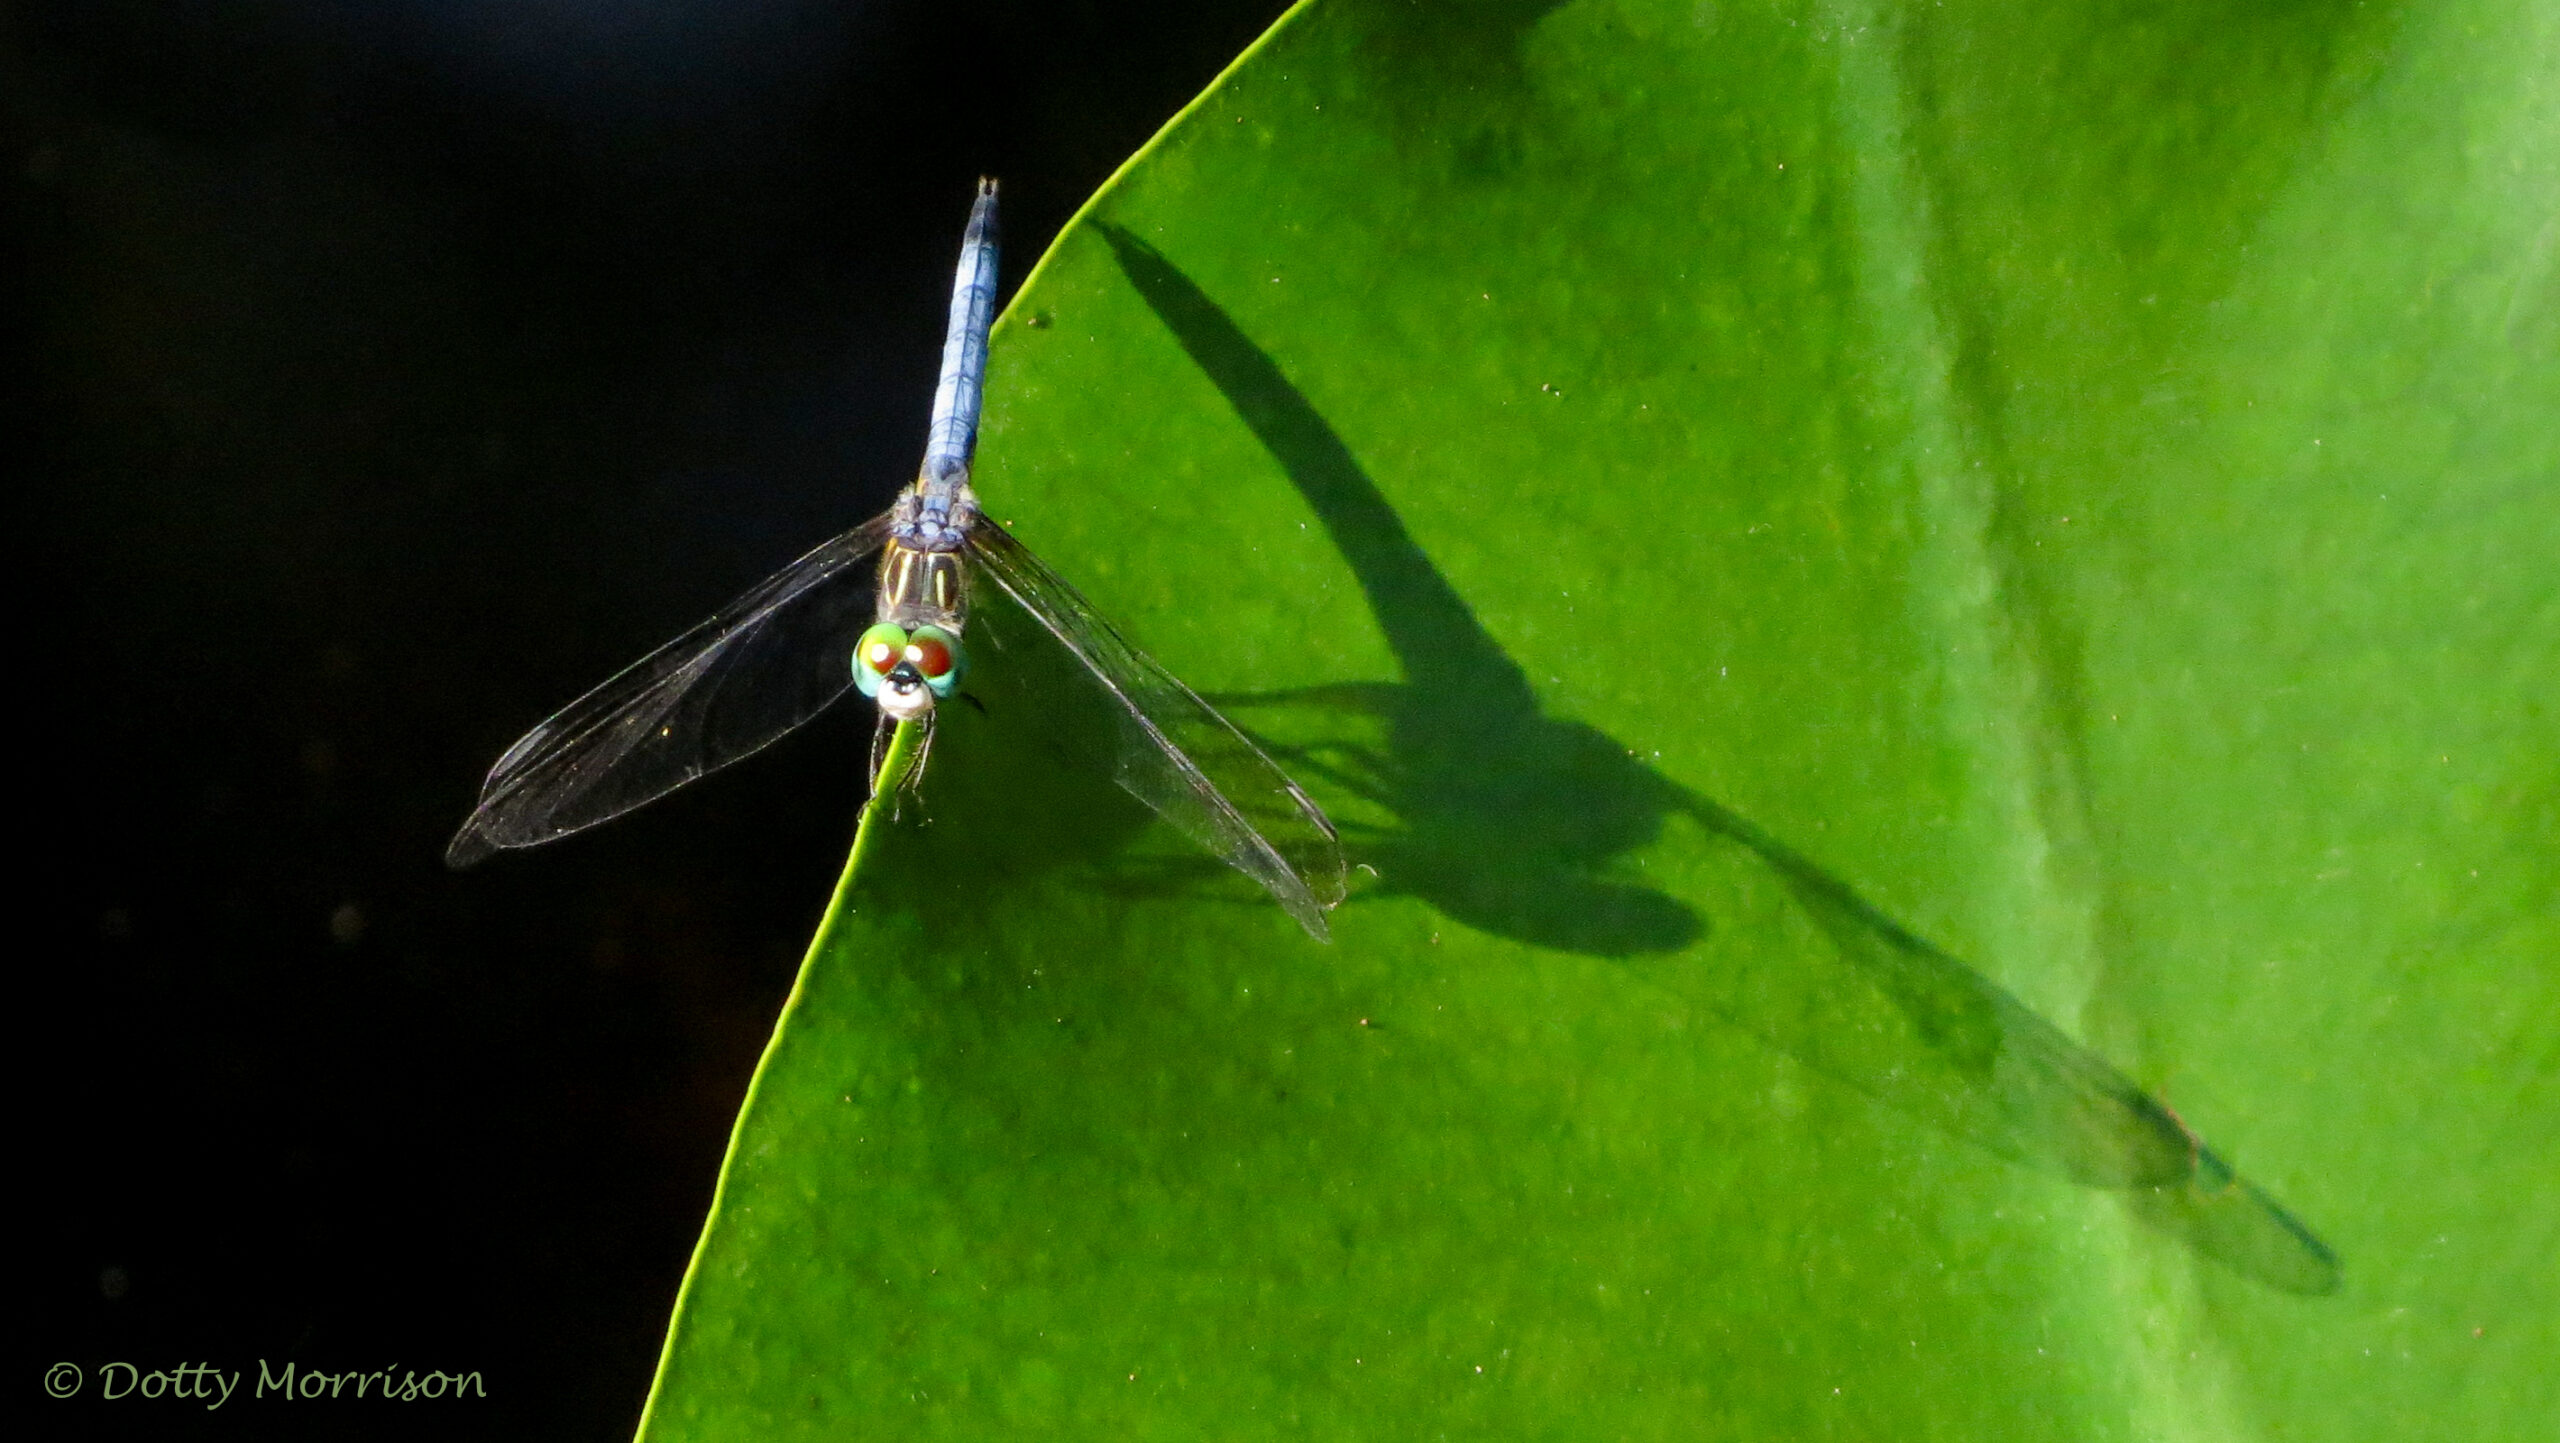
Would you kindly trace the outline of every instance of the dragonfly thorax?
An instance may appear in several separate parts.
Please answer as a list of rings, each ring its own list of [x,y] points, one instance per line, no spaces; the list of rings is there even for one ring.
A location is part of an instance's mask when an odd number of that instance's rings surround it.
[[[924,478],[897,499],[890,514],[888,532],[891,545],[925,552],[951,552],[962,548],[980,512],[963,470],[956,478]]]
[[[875,620],[909,629],[932,625],[957,634],[965,625],[969,608],[968,580],[961,551],[917,549],[893,539],[884,546],[875,606]]]

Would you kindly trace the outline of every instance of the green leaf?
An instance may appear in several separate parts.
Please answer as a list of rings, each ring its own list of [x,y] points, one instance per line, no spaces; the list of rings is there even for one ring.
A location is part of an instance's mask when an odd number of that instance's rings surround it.
[[[2560,750],[2560,220],[2559,18],[2535,4],[1849,7],[1337,0],[1298,9],[1095,199],[999,324],[978,486],[990,509],[1162,659],[1275,745],[1364,863],[1328,948],[1052,746],[1055,656],[1000,612],[972,625],[984,712],[950,708],[922,786],[847,879],[759,1073],[673,1328],[644,1437],[2525,1437],[2554,1414],[2560,1307]]]

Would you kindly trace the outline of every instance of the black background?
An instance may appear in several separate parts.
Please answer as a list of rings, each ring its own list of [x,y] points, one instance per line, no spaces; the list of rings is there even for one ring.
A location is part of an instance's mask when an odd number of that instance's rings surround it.
[[[872,513],[913,472],[957,239],[979,173],[1005,179],[1008,290],[1084,196],[1277,15],[1280,0],[1006,0],[264,3],[61,2],[0,9],[0,124],[6,125],[7,486],[20,580],[11,637],[17,899],[7,930],[17,994],[19,1155],[33,1323],[8,1386],[47,1434],[625,1437],[635,1420],[738,1101],[849,839],[869,723],[845,707],[737,771],[587,837],[454,876],[438,860],[490,761],[529,724],[816,541]],[[465,1406],[252,1402],[258,1360],[307,1368],[479,1370],[490,1399]],[[100,1363],[248,1371],[228,1405],[98,1397]],[[43,1370],[67,1360],[90,1376],[78,1398],[48,1401]]]

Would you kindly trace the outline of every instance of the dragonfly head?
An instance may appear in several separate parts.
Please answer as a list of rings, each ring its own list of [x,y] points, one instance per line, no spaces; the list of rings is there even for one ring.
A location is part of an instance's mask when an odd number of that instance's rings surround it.
[[[886,715],[900,722],[928,715],[936,702],[955,693],[965,669],[965,655],[958,635],[939,626],[923,625],[910,630],[884,621],[866,631],[858,643],[850,666],[857,689],[876,702]]]

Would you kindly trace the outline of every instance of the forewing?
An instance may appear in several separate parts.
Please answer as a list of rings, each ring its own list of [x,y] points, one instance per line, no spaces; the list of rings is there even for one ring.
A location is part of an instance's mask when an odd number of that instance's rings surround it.
[[[610,819],[764,747],[826,707],[851,685],[851,649],[871,618],[876,579],[867,563],[882,546],[887,522],[883,517],[822,544],[536,727],[502,756],[485,781],[477,808],[447,849],[448,864],[467,867],[497,849],[533,846]]]
[[[1234,725],[1163,667],[1131,644],[1070,585],[994,522],[980,517],[971,531],[971,553],[990,579],[1072,653],[1115,704],[1110,710],[1118,736],[1111,760],[1117,783],[1207,850],[1264,886],[1288,913],[1321,941],[1330,937],[1324,913],[1344,897],[1344,861],[1335,828],[1319,807]]]

